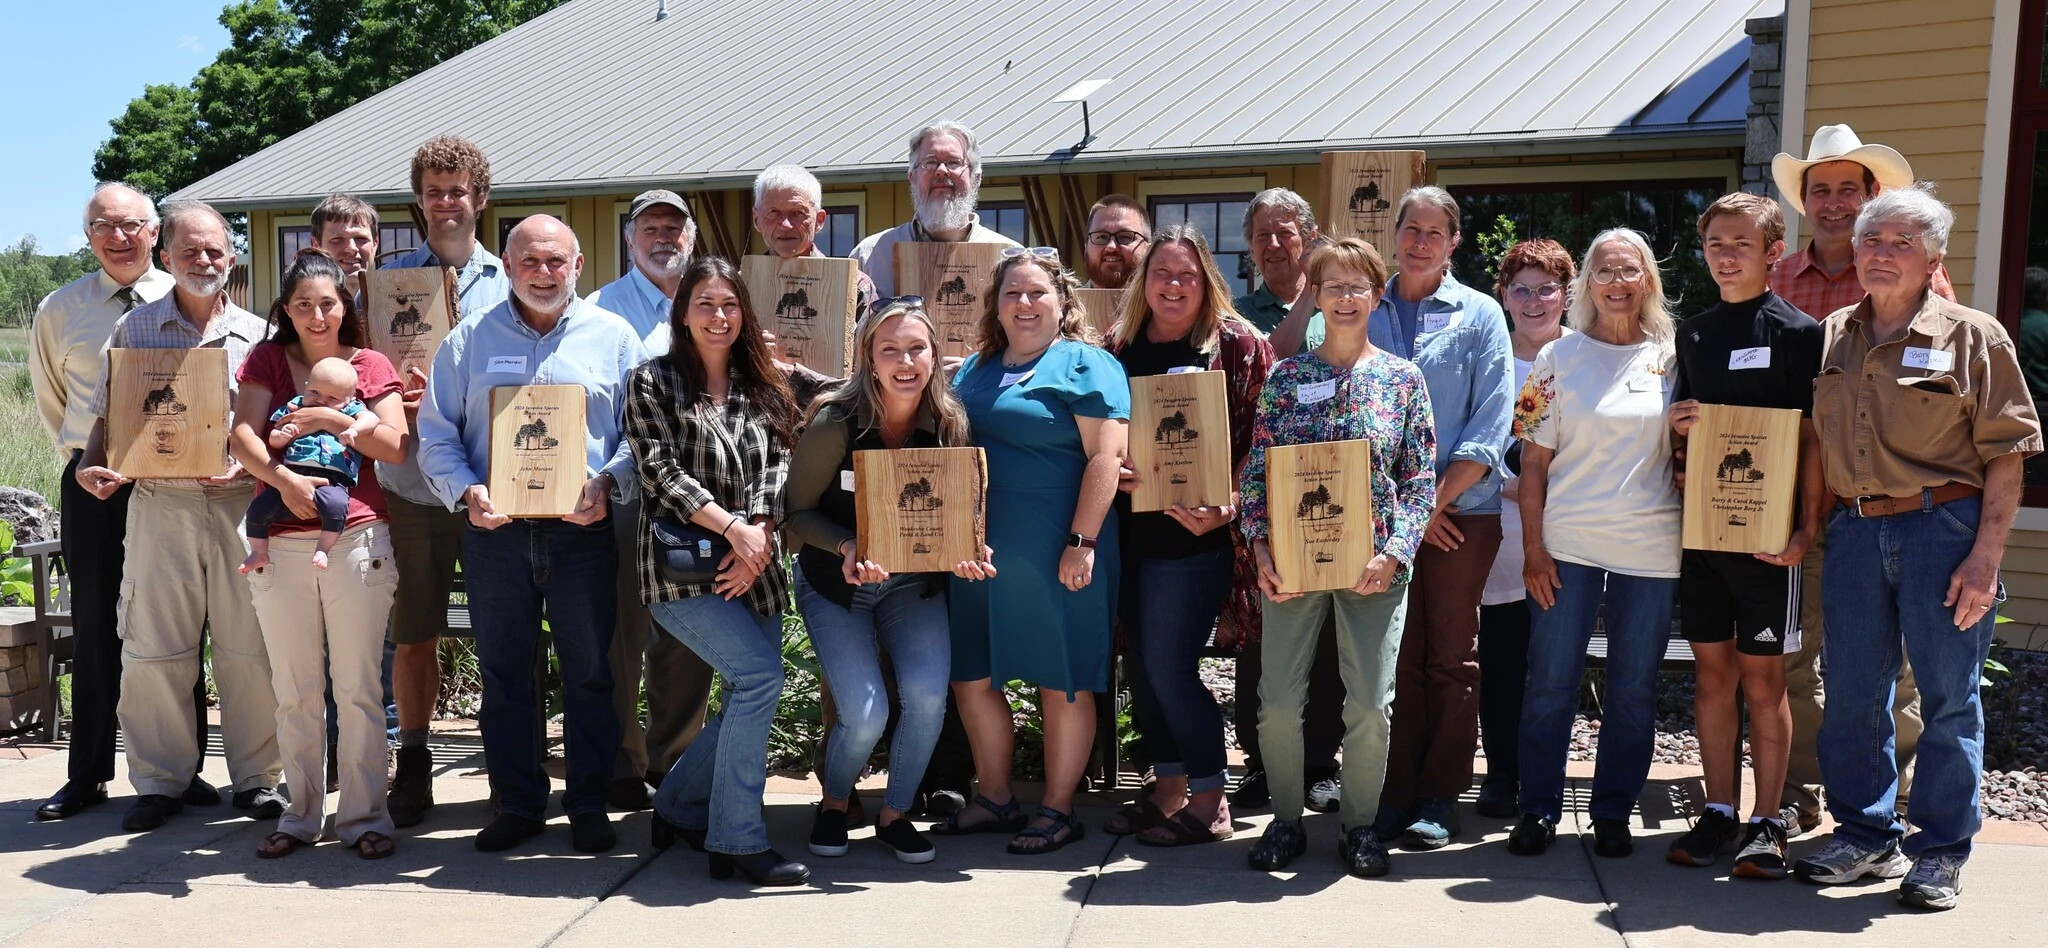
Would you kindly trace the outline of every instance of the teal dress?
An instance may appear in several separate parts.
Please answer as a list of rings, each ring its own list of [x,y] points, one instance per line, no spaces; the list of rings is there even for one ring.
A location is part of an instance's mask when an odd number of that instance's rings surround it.
[[[971,421],[973,441],[987,453],[989,484],[987,510],[988,540],[999,575],[984,581],[951,580],[950,601],[954,681],[1023,681],[1062,692],[1102,692],[1108,688],[1113,617],[1119,571],[1115,515],[1103,518],[1091,583],[1076,593],[1059,582],[1058,573],[1088,457],[1074,417],[1128,420],[1130,409],[1129,383],[1121,366],[1111,354],[1082,342],[1059,339],[1031,363],[1011,368],[971,355],[956,372],[954,385]]]

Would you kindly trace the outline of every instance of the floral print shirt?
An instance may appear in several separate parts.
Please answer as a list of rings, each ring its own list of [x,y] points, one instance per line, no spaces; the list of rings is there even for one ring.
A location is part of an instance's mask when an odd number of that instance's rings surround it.
[[[1272,370],[1261,393],[1250,453],[1241,480],[1243,532],[1251,540],[1270,536],[1266,486],[1266,451],[1268,447],[1359,439],[1370,441],[1375,553],[1389,555],[1400,561],[1394,582],[1408,582],[1412,563],[1435,503],[1435,435],[1433,417],[1422,373],[1414,364],[1380,350],[1350,370],[1335,368],[1310,352],[1281,361]]]

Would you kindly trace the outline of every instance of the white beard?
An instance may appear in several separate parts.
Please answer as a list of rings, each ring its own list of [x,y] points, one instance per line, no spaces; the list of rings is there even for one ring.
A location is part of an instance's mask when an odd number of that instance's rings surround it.
[[[951,200],[923,197],[917,198],[914,203],[917,220],[928,230],[943,231],[963,230],[970,225],[978,200],[978,185],[969,184]]]
[[[226,280],[226,273],[195,275],[179,275],[176,279],[178,286],[191,296],[202,298],[212,298],[220,294]]]

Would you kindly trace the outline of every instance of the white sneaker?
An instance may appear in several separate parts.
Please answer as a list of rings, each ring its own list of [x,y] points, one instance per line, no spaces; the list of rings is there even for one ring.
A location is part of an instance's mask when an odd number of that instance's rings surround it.
[[[1961,855],[1921,856],[1913,864],[1900,887],[1900,902],[1912,907],[1934,910],[1947,910],[1956,906],[1960,890],[1960,872],[1966,860]]]
[[[1310,810],[1322,813],[1335,812],[1340,806],[1342,791],[1341,781],[1335,777],[1328,777],[1315,782],[1307,788],[1304,804]]]
[[[1899,852],[1895,842],[1879,850],[1869,850],[1836,836],[1823,849],[1797,862],[1794,871],[1802,878],[1815,883],[1832,885],[1848,883],[1867,875],[1885,879],[1899,878],[1907,873],[1913,864]]]

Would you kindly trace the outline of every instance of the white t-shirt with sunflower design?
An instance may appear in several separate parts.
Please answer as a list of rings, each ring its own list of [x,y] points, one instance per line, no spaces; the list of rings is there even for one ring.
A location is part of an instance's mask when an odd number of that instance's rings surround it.
[[[1515,403],[1514,436],[1556,452],[1550,465],[1543,517],[1543,544],[1555,559],[1631,575],[1671,579],[1680,575],[1681,497],[1672,484],[1671,434],[1666,414],[1671,393],[1670,352],[1649,341],[1629,346],[1610,345],[1581,332],[1561,338],[1542,349]]]

